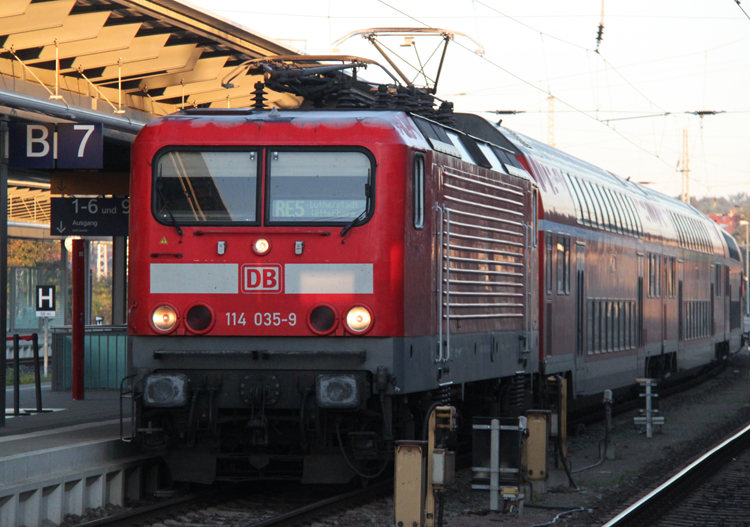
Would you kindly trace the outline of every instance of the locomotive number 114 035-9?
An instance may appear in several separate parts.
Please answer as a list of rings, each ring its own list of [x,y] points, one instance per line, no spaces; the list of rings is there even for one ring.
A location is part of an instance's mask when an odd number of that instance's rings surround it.
[[[284,315],[281,313],[263,313],[259,312],[252,315],[252,322],[257,326],[279,326],[282,324],[287,324],[291,326],[295,326],[297,321],[297,317],[295,313],[289,313],[288,315]],[[247,322],[244,312],[226,312],[227,326],[247,325]]]

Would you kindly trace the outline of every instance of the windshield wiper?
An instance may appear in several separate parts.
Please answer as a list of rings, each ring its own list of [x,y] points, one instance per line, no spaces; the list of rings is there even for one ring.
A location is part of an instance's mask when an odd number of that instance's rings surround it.
[[[365,217],[367,213],[367,212],[366,208],[361,214],[349,222],[340,232],[341,237],[345,236],[348,231],[354,226],[357,221],[359,221]]]
[[[156,185],[156,189],[163,203],[165,208],[169,215],[180,237],[180,243],[182,242],[182,238],[184,233],[174,216],[162,191],[163,185],[163,180],[161,174],[161,166],[160,169],[160,173],[157,179]]]

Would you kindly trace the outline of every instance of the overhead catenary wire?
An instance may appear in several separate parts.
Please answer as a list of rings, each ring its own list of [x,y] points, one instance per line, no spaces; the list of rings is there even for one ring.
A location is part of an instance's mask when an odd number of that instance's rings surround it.
[[[623,134],[613,127],[602,121],[596,117],[579,109],[570,103],[567,102],[559,97],[554,97],[563,104],[574,110],[582,115],[602,124],[611,130],[625,140],[640,150],[654,157],[663,163],[671,167],[673,166],[667,161],[663,159],[658,155],[648,150]],[[497,68],[533,88],[552,96],[552,94],[513,73],[487,58],[486,56],[475,54],[473,50],[469,49],[460,42],[455,42],[458,46],[475,55],[489,64]]]
[[[596,116],[581,110],[565,100],[553,95],[549,90],[545,90],[515,74],[491,60],[485,55],[477,53],[459,42],[454,41],[457,45],[524,84],[553,97],[578,113],[604,125],[633,146],[673,169],[673,165],[658,154],[642,146]],[[602,60],[630,86],[650,103],[666,113],[668,112],[652,101],[626,79],[621,73],[602,57]],[[482,5],[493,11],[542,35],[546,34],[495,9],[480,0],[473,0],[478,4]],[[377,0],[382,4],[398,12],[412,20],[426,27],[431,27],[429,24],[403,11],[392,6],[383,0]],[[577,45],[550,35],[546,35],[550,37],[570,45],[591,52],[596,52],[601,58],[601,54],[584,46]]]
[[[735,2],[748,19],[750,19],[750,16],[741,5],[741,0],[734,0]]]

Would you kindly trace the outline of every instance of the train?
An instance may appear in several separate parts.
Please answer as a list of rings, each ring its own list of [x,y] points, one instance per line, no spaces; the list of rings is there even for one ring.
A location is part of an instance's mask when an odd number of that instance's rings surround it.
[[[292,479],[310,483],[342,483],[375,477],[388,468],[395,440],[421,438],[424,417],[435,404],[456,404],[464,418],[483,413],[514,415],[545,404],[545,380],[552,375],[568,379],[570,400],[584,401],[607,390],[628,390],[638,377],[664,378],[681,375],[721,360],[741,346],[744,278],[739,249],[734,239],[696,209],[476,115],[453,112],[451,105],[413,88],[371,84],[348,75],[339,86],[310,90],[299,109],[268,108],[263,87],[300,94],[300,79],[343,79],[341,69],[291,76],[286,62],[282,73],[266,68],[254,107],[241,109],[194,108],[154,120],[142,129],[132,146],[128,313],[128,333],[133,375],[125,383],[132,398],[135,436],[144,450],[162,455],[175,481],[206,483],[218,480]]]

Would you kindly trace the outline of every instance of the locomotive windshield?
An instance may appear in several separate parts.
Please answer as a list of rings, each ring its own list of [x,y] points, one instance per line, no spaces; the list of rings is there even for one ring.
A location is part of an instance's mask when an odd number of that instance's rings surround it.
[[[156,164],[155,199],[155,211],[157,218],[167,223],[186,224],[193,224],[197,222],[257,222],[257,191],[258,153],[253,151],[236,152],[220,151],[171,151],[159,157]]]
[[[344,152],[332,152],[268,151],[268,223],[295,223],[350,222],[364,215],[368,210],[368,200],[371,171],[371,161],[364,153],[352,151]]]

